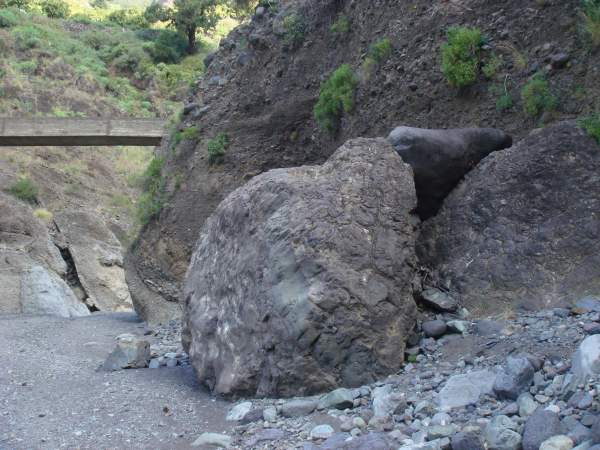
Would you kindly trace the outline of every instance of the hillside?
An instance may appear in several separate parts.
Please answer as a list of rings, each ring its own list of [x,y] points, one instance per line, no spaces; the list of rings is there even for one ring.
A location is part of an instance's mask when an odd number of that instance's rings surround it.
[[[168,188],[162,195],[164,207],[154,222],[145,227],[134,250],[129,276],[142,299],[161,297],[175,302],[180,296],[180,289],[199,230],[222,199],[251,178],[272,168],[321,163],[346,140],[359,136],[387,136],[394,127],[401,125],[431,128],[474,127],[498,127],[518,140],[531,130],[557,121],[587,116],[600,108],[599,63],[593,37],[587,30],[580,0],[531,2],[469,0],[448,2],[415,2],[379,1],[366,3],[332,0],[315,2],[314,0],[273,2],[249,23],[235,29],[221,44],[204,77],[187,100],[190,112],[178,126],[180,130],[193,128],[198,134],[165,152],[166,163],[162,174]],[[474,82],[463,88],[454,87],[442,73],[441,52],[451,26],[474,27],[483,40],[478,57]],[[348,64],[338,75],[337,84],[349,80],[353,104],[334,118],[329,131],[312,115],[323,84],[342,65]],[[211,147],[219,152],[217,164],[209,154]],[[149,281],[147,290],[139,280]]]
[[[173,30],[153,27],[141,19],[141,9],[122,9],[117,5],[108,3],[104,9],[93,8],[86,2],[65,4],[70,11],[44,10],[45,4],[23,2],[20,9],[15,6],[0,8],[0,116],[31,117],[84,118],[105,117],[172,118],[180,112],[184,95],[202,72],[204,56],[215,48],[220,37],[231,25],[223,24],[213,35],[200,37],[198,54],[186,54],[186,40]],[[0,148],[0,190],[12,194],[16,208],[29,207],[32,220],[47,228],[54,243],[64,251],[69,249],[81,255],[67,256],[68,274],[64,275],[77,296],[82,299],[100,295],[116,296],[124,301],[129,298],[120,261],[125,250],[137,234],[145,212],[138,204],[146,178],[145,172],[155,150],[145,147],[68,147]],[[107,267],[94,263],[92,242],[116,254],[117,264]],[[19,272],[9,262],[2,279],[11,286],[18,285]],[[90,249],[72,250],[81,238],[90,242]],[[68,229],[73,222],[78,224],[77,231]],[[101,294],[103,284],[109,291]],[[81,266],[92,264],[86,270]]]

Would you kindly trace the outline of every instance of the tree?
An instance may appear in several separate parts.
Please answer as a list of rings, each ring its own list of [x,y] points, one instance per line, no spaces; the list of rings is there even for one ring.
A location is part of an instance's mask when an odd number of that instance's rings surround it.
[[[196,34],[198,30],[207,31],[214,29],[220,18],[218,7],[225,4],[227,0],[175,0],[172,8],[163,8],[159,3],[154,3],[148,7],[145,13],[146,20],[152,23],[160,21],[167,22],[172,26],[185,35],[188,41],[188,46],[187,51],[191,54],[196,51]]]

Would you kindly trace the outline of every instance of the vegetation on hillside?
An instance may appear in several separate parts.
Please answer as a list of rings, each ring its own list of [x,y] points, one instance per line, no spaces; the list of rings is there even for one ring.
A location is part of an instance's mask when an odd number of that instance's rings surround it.
[[[442,70],[449,84],[453,86],[460,87],[471,85],[476,81],[479,72],[481,48],[484,42],[483,36],[479,28],[461,27],[451,27],[447,33],[447,42],[442,45]]]
[[[347,113],[352,111],[354,107],[354,100],[355,92],[358,82],[356,75],[348,64],[344,64],[337,69],[321,87],[319,98],[314,108],[314,115],[317,122],[321,128],[330,132],[334,132],[338,127],[340,119],[345,112]]]

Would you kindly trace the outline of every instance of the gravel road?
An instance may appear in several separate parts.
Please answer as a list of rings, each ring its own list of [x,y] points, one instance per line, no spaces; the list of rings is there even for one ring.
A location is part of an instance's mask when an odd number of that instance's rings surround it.
[[[187,449],[201,432],[229,432],[231,425],[223,420],[231,404],[212,397],[200,387],[190,366],[179,366],[172,368],[125,370],[110,373],[96,370],[114,347],[116,336],[123,333],[143,334],[144,326],[134,314],[122,313],[105,314],[96,313],[89,317],[73,319],[35,316],[0,315],[0,450],[33,449]]]

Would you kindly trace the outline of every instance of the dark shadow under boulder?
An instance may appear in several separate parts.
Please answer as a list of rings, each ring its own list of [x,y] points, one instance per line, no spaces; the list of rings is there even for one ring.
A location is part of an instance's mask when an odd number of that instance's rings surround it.
[[[481,160],[492,152],[510,147],[512,143],[512,138],[500,130],[489,128],[475,128],[439,130],[414,128],[402,126],[394,129],[390,134],[388,138],[403,160],[413,168],[418,202],[417,213],[424,220],[433,216],[437,213],[445,198],[467,173],[475,167]]]
[[[419,219],[410,213],[417,206],[412,171],[384,139],[356,139],[345,144],[324,165],[274,170],[256,177],[227,197],[204,226],[186,277],[184,311],[184,343],[200,380],[217,393],[268,396],[306,395],[342,386],[359,386],[400,370],[404,357],[405,339],[415,325],[416,309],[411,289],[416,276],[414,247]]]
[[[493,153],[483,160],[448,197],[438,215],[424,223],[417,248],[421,262],[433,269],[434,277],[440,285],[458,292],[464,305],[476,312],[492,312],[519,307],[541,309],[575,301],[584,296],[600,294],[600,146],[572,123],[561,123],[535,132],[509,149]]]

